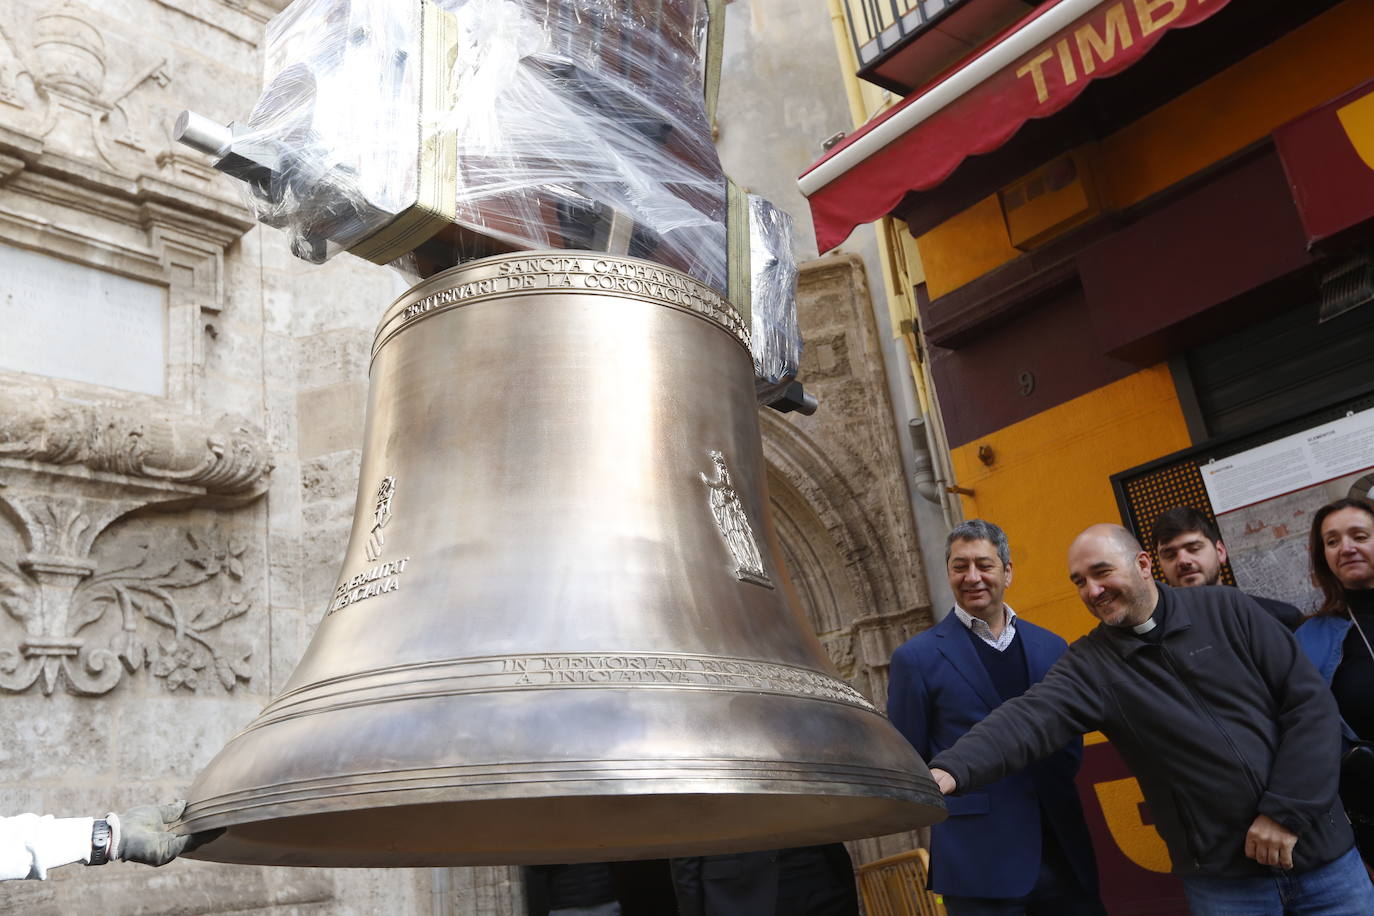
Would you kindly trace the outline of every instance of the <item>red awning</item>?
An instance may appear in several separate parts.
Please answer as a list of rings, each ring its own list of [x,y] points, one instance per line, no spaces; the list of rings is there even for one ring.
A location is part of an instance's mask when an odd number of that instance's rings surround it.
[[[819,250],[824,252],[843,242],[857,225],[886,216],[908,192],[927,190],[941,183],[969,156],[991,152],[1007,142],[1029,119],[1048,117],[1068,106],[1092,81],[1120,73],[1145,55],[1167,31],[1199,24],[1226,6],[1230,0],[1059,0],[1042,6],[937,83],[878,116],[833,149],[800,177],[799,184],[810,202]]]

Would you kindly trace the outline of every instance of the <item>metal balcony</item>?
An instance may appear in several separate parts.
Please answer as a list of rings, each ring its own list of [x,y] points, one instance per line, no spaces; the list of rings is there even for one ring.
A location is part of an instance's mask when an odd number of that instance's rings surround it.
[[[975,50],[986,40],[1021,18],[1045,0],[845,0],[848,23],[860,69],[858,77],[903,95],[909,94]]]

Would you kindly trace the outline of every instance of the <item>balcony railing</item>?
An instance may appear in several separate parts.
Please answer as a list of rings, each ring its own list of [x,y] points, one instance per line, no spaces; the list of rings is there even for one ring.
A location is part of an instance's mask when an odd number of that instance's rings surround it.
[[[884,53],[896,47],[908,35],[914,34],[929,24],[932,16],[952,4],[962,0],[848,0],[846,5],[857,56],[861,67],[869,66]]]
[[[1022,17],[1044,0],[843,0],[861,78],[902,94],[907,94],[978,47],[984,40]]]

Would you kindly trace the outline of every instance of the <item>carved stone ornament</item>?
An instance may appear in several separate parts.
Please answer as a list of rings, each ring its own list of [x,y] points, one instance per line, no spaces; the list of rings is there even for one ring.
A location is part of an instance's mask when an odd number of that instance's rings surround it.
[[[111,691],[127,673],[146,666],[170,688],[196,688],[202,679],[216,678],[227,690],[248,676],[248,652],[218,643],[216,634],[223,623],[248,611],[251,603],[239,588],[246,545],[216,528],[158,540],[157,549],[117,569],[98,571],[90,553],[96,537],[118,519],[146,506],[234,506],[255,500],[265,492],[272,466],[264,436],[245,421],[225,416],[211,426],[196,418],[165,415],[151,420],[146,412],[113,405],[65,402],[40,389],[0,388],[0,512],[17,525],[24,551],[15,564],[0,555],[0,611],[23,626],[24,635],[15,646],[0,639],[0,691],[26,691],[36,683],[49,695],[60,682],[75,694],[96,695]],[[187,591],[215,580],[220,595],[211,607],[192,611]],[[118,619],[118,627],[105,643],[93,643],[91,624]]]
[[[734,575],[741,580],[771,588],[772,584],[763,565],[760,551],[742,502],[734,487],[723,454],[713,449],[709,454],[716,471],[715,479],[700,475],[708,490],[710,510],[732,558]]]
[[[131,96],[148,84],[164,90],[171,81],[167,58],[162,56],[124,61],[116,50],[113,56],[89,9],[70,0],[58,7],[35,17],[31,62],[19,47],[9,48],[22,72],[30,74],[44,107],[40,135],[74,151],[93,150],[106,165],[118,171],[116,147],[127,153],[142,154],[147,149],[134,130],[140,119],[132,117],[128,107]],[[108,72],[112,61],[117,66],[118,74]]]
[[[195,237],[208,230],[211,242],[227,231],[233,237],[217,245],[216,255],[255,224],[232,182],[224,181],[201,157],[180,155],[170,137],[171,126],[182,105],[172,83],[178,73],[202,67],[182,60],[184,45],[169,34],[155,35],[107,3],[88,6],[74,0],[11,0],[0,17],[0,183],[9,191],[40,200],[45,210],[55,202],[89,213],[95,221],[136,222],[148,229],[170,222],[165,213],[129,211],[125,205],[170,209],[180,230],[189,224]],[[239,40],[251,44],[259,40],[263,8],[227,10],[243,4],[222,4]],[[23,207],[4,213],[5,220],[47,235],[35,244],[7,229],[6,236],[42,250],[68,239],[48,232],[46,222],[26,220]],[[79,251],[64,254],[85,261]]]

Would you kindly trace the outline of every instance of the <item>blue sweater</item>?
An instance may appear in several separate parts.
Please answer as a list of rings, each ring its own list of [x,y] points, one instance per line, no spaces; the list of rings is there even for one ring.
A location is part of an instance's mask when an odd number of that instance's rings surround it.
[[[1328,616],[1316,616],[1306,620],[1294,634],[1304,652],[1329,686],[1342,659],[1343,644],[1352,624],[1348,617]],[[1343,737],[1348,741],[1355,741],[1359,738],[1342,718],[1341,725]]]

